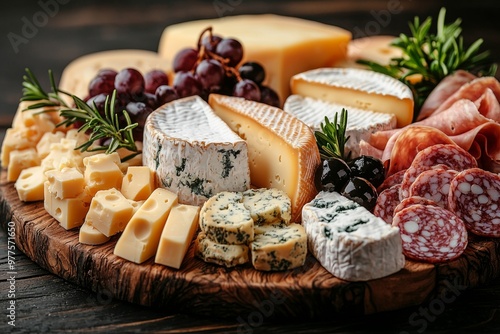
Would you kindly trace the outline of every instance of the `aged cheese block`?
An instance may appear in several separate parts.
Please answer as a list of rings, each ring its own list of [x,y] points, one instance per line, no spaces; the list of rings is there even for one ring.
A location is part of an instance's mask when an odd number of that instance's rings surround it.
[[[42,166],[34,166],[22,170],[17,180],[14,185],[17,191],[20,200],[26,202],[36,201],[44,199],[44,183],[46,179],[43,170]]]
[[[349,68],[320,68],[295,75],[291,81],[291,87],[292,93],[352,107],[395,115],[397,119],[397,126],[402,127],[412,123],[414,102],[412,93],[409,87],[400,81],[387,75],[363,69]]]
[[[135,213],[130,220],[115,246],[114,250],[114,254],[132,262],[140,264],[155,255],[157,250],[162,231],[172,207],[178,203],[178,198],[176,194],[165,189],[157,188]]]
[[[134,212],[133,208],[129,201],[115,188],[97,191],[91,201],[89,210],[86,216],[86,220],[90,221],[94,227],[106,236],[109,237],[123,231],[130,220]]]
[[[287,226],[262,225],[256,228],[255,240],[250,245],[251,251],[252,263],[255,269],[265,271],[281,271],[295,268],[303,265],[305,261],[307,253],[307,235],[303,227],[299,224],[292,224]]]
[[[146,166],[129,166],[125,175],[122,182],[121,189],[122,194],[127,198],[133,200],[137,201],[146,200],[150,195],[155,188],[155,183],[154,174],[151,169]]]
[[[344,107],[348,112],[346,135],[350,137],[346,144],[346,152],[351,151],[353,158],[359,156],[360,153],[359,144],[361,140],[368,141],[372,133],[378,131],[394,129],[397,124],[396,116],[392,114],[383,113],[360,109],[355,107],[337,104],[299,95],[291,95],[286,100],[284,106],[284,110],[297,117],[309,126],[315,131],[321,131],[321,124],[325,122],[325,115],[332,123],[336,114],[338,114],[337,119],[340,119],[340,113]]]
[[[255,225],[272,224],[289,224],[291,219],[291,201],[284,191],[272,188],[271,189],[263,188],[257,189],[250,189],[244,192],[243,193],[243,204],[249,211]]]
[[[90,82],[101,69],[113,69],[117,71],[129,67],[137,69],[142,73],[155,69],[159,69],[167,71],[169,67],[169,63],[155,52],[144,50],[122,49],[124,50],[113,50],[94,53],[82,56],[74,60],[66,66],[62,73],[59,88],[64,91],[68,92],[82,98],[88,97],[88,86]]]
[[[283,191],[290,197],[292,205],[292,222],[300,222],[301,207],[315,197],[316,191],[314,184],[314,176],[316,169],[320,162],[320,157],[313,132],[308,126],[297,118],[280,109],[241,98],[213,94],[209,95],[209,103],[217,115],[223,119],[241,138],[245,139],[249,147],[249,155],[251,179],[252,185],[259,188],[275,188]]]
[[[79,234],[79,242],[84,244],[91,245],[97,245],[102,244],[110,240],[110,237],[108,237],[102,233],[93,226],[91,221],[85,220],[84,224],[80,227]]]
[[[243,203],[243,197],[242,193],[234,192],[220,192],[206,201],[201,209],[199,223],[201,229],[209,239],[217,243],[224,244],[246,244],[254,239],[254,222],[250,214],[250,210],[247,209]]]
[[[174,101],[163,106],[152,113],[146,121],[144,132],[144,140],[143,163],[156,173],[157,185],[178,193],[180,203],[193,205],[201,205],[210,197],[222,191],[244,191],[250,187],[250,176],[247,143],[239,137],[214,113],[206,102],[196,95]]]
[[[328,66],[346,57],[347,45],[351,38],[351,33],[341,28],[296,18],[273,15],[244,15],[242,16],[232,16],[215,19],[194,21],[168,26],[164,31],[161,38],[159,48],[159,54],[171,63],[179,50],[188,47],[195,48],[200,34],[207,27],[212,26],[214,34],[238,39],[242,43],[244,50],[244,57],[242,61],[257,61],[263,65],[267,74],[266,83],[278,92],[282,102],[289,94],[289,86],[290,78],[295,74],[315,68]]]
[[[314,200],[303,207],[303,225],[307,234],[309,249],[325,269],[337,277],[349,281],[363,281],[380,278],[394,273],[403,268],[405,263],[399,229],[388,224],[358,204],[335,192],[320,192]]]
[[[198,220],[200,208],[198,206],[194,206],[182,204],[178,204],[172,208],[164,227],[160,240],[154,262],[178,269],[180,268],[183,260],[190,245],[198,226]]]
[[[195,241],[195,255],[206,262],[213,263],[223,266],[232,267],[249,262],[249,249],[247,245],[241,244],[236,245],[220,244],[209,239],[204,232],[200,232]]]

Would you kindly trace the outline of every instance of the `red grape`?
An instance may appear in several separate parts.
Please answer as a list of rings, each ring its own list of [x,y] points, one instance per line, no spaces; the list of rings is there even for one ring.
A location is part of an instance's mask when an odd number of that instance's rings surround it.
[[[107,98],[107,94],[102,93],[92,97],[86,101],[87,105],[88,105],[93,108],[95,107],[99,112],[99,113],[103,115],[104,114],[106,98]]]
[[[149,93],[154,94],[157,88],[161,85],[168,85],[168,78],[165,72],[161,70],[151,70],[144,75],[145,85],[145,92]]]
[[[131,68],[125,68],[119,72],[116,76],[114,84],[118,94],[127,94],[133,97],[139,96],[143,94],[145,84],[144,79],[141,73],[135,69]]]
[[[216,48],[218,44],[222,39],[223,38],[217,35],[212,35],[211,38],[207,35],[208,36],[204,36],[201,43],[205,48],[206,50],[214,53],[216,52]]]
[[[198,59],[198,51],[192,48],[186,48],[179,51],[174,58],[173,63],[173,68],[174,72],[187,71],[192,70],[196,63]]]
[[[202,88],[210,92],[218,91],[222,85],[225,75],[225,71],[220,62],[214,59],[205,59],[199,63],[196,69],[196,75],[198,79],[202,86]]]
[[[158,106],[160,106],[164,104],[172,101],[178,99],[178,96],[176,92],[173,87],[167,85],[163,85],[158,87],[155,93],[156,98]]]
[[[177,95],[181,98],[189,96],[198,95],[201,93],[202,89],[201,83],[198,80],[193,73],[181,71],[182,72],[177,72],[173,83],[175,91],[177,92]]]
[[[89,92],[89,96],[95,96],[102,93],[105,94],[111,94],[114,89],[114,84],[115,78],[117,74],[116,71],[110,70],[102,70],[90,81],[88,90]]]
[[[278,94],[272,89],[266,86],[262,86],[260,87],[261,95],[261,102],[272,106],[279,107],[281,106],[280,100]]]
[[[260,85],[264,80],[265,78],[265,71],[261,64],[260,64],[256,62],[247,62],[245,63],[239,67],[239,73],[241,77],[245,79],[249,79]]]
[[[234,67],[242,60],[243,56],[243,48],[240,42],[234,39],[230,38],[223,38],[218,44],[216,48],[216,54],[224,58],[229,60],[228,65]]]
[[[259,102],[261,99],[261,93],[259,88],[257,84],[252,81],[248,79],[243,79],[237,83],[234,88],[233,95],[234,96],[238,97],[242,97],[246,99],[255,101]]]

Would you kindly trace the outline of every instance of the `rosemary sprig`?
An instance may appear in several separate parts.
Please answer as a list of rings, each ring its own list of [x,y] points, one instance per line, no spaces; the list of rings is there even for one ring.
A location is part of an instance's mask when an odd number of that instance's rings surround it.
[[[436,25],[436,33],[430,33],[433,18],[429,17],[421,23],[419,17],[415,17],[413,23],[409,23],[411,35],[402,34],[391,43],[403,51],[402,57],[392,58],[389,65],[385,66],[377,63],[361,59],[357,62],[369,66],[372,70],[386,74],[396,78],[408,85],[412,89],[415,100],[415,109],[414,118],[416,119],[421,106],[430,93],[443,78],[457,70],[462,69],[480,75],[495,75],[498,66],[489,60],[490,51],[479,51],[484,39],[478,39],[467,48],[464,45],[460,18],[449,24],[445,23],[446,8],[441,8]],[[410,78],[417,75],[422,77],[414,83]]]
[[[333,157],[339,158],[345,161],[349,161],[351,157],[351,150],[346,155],[345,150],[345,145],[351,136],[345,136],[347,124],[348,111],[343,108],[340,114],[340,124],[338,121],[338,113],[335,114],[333,124],[325,115],[325,122],[321,124],[321,131],[315,131],[315,135],[319,151],[322,159]]]
[[[133,129],[138,127],[138,123],[132,123],[129,115],[126,110],[122,110],[121,113],[116,110],[116,90],[112,95],[107,97],[105,102],[104,113],[100,113],[95,104],[90,106],[84,101],[78,97],[58,89],[54,79],[53,73],[49,69],[49,77],[51,88],[50,93],[44,90],[35,76],[29,69],[25,69],[27,74],[23,77],[23,95],[20,101],[35,101],[37,102],[27,107],[26,110],[45,108],[42,112],[57,111],[64,120],[55,126],[57,127],[81,124],[78,131],[90,132],[89,140],[74,149],[84,152],[88,152],[103,151],[108,154],[112,153],[121,148],[124,148],[132,152],[129,156],[122,158],[123,162],[141,153],[137,148],[133,136]],[[73,102],[73,106],[69,106],[65,101],[60,94],[70,96]],[[120,113],[125,121],[124,128],[120,123]]]

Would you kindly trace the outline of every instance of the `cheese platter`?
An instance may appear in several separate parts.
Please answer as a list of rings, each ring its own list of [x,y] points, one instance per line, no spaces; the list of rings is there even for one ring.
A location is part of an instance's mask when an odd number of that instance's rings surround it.
[[[500,275],[497,207],[500,179],[496,172],[497,148],[494,144],[499,124],[500,83],[492,77],[471,75],[454,91],[448,93],[437,107],[424,109],[433,98],[427,86],[431,80],[411,71],[396,72],[406,63],[397,58],[384,67],[369,60],[358,62],[372,69],[334,67],[347,59],[350,34],[341,29],[296,19],[270,15],[202,21],[166,28],[157,55],[125,50],[87,56],[69,65],[58,88],[50,72],[51,91],[46,93],[29,69],[25,77],[22,102],[2,147],[1,206],[3,214],[16,225],[16,245],[42,267],[63,278],[94,291],[105,290],[116,298],[138,304],[225,317],[272,306],[274,316],[321,316],[346,313],[367,314],[414,306],[450,293],[489,282]],[[318,64],[299,62],[308,68],[292,68],[303,55],[292,47],[306,42],[285,38],[278,47],[286,51],[287,59],[280,59],[274,45],[257,47],[254,39],[240,32],[254,59],[243,58],[241,42],[214,34],[254,20],[266,25],[312,30],[307,42],[328,49],[332,54]],[[436,125],[458,108],[475,118],[474,127],[459,131],[455,125]],[[192,30],[199,34],[196,48],[185,48],[183,35]],[[115,68],[129,56],[138,68]],[[286,64],[286,71],[272,67],[277,61]],[[429,114],[420,121],[418,111],[425,110]],[[362,119],[385,123],[365,125]],[[402,46],[402,37],[390,46]],[[352,122],[358,113],[361,123]]]

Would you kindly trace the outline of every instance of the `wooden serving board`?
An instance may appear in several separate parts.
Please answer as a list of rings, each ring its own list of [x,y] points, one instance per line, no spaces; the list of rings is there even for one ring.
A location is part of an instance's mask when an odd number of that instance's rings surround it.
[[[436,265],[407,261],[405,268],[399,272],[387,277],[366,282],[347,282],[332,276],[310,254],[303,267],[288,271],[267,273],[254,270],[250,265],[229,269],[206,263],[194,257],[191,247],[179,271],[153,263],[153,259],[139,266],[113,255],[113,249],[117,239],[113,238],[104,245],[94,246],[83,245],[78,242],[78,229],[66,232],[44,209],[43,202],[24,203],[19,200],[12,183],[6,183],[6,173],[2,170],[0,180],[0,212],[4,229],[8,221],[14,221],[16,228],[16,246],[40,266],[69,281],[95,292],[105,292],[108,296],[133,303],[185,312],[224,317],[240,316],[245,319],[256,311],[267,317],[304,317],[308,318],[326,316],[330,318],[347,314],[365,314],[393,310],[430,302],[435,298],[442,298],[445,302],[464,289],[487,283],[500,275],[500,239],[491,239],[472,237],[464,255],[452,262]]]

